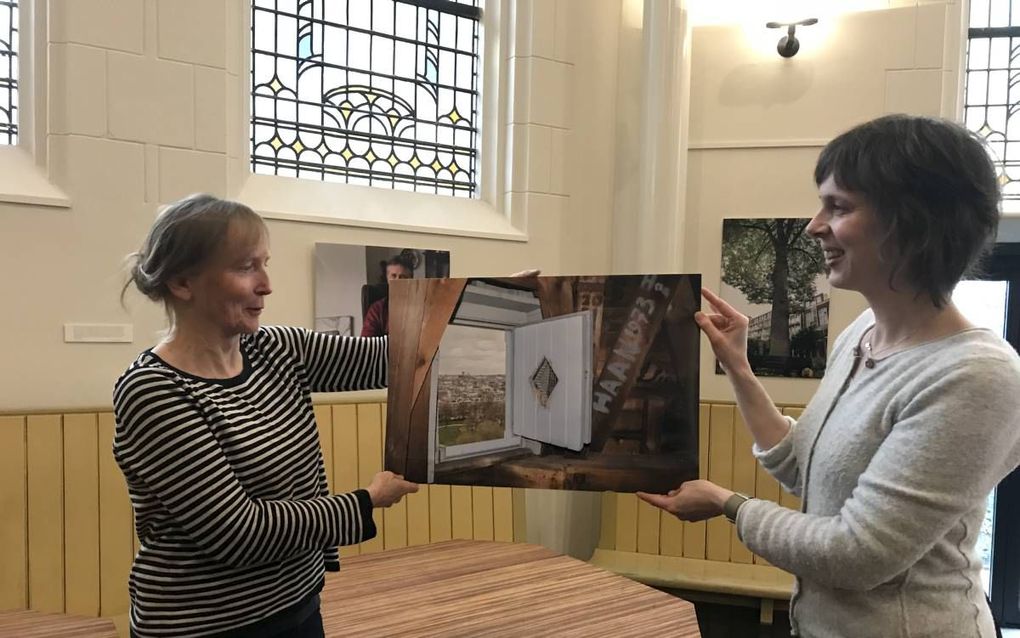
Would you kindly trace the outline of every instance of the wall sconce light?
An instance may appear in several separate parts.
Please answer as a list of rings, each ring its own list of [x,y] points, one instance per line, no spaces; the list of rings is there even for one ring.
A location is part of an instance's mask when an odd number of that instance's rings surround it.
[[[787,27],[787,34],[779,40],[777,48],[778,52],[782,57],[787,58],[793,57],[799,50],[800,43],[795,36],[795,31],[797,26],[808,26],[816,24],[818,22],[817,18],[810,18],[792,23],[768,22],[766,25],[767,29]]]

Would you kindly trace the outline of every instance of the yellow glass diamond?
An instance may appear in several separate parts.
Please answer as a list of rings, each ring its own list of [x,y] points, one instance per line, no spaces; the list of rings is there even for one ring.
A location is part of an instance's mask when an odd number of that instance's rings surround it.
[[[306,147],[298,140],[293,144],[292,149],[293,149],[295,153],[300,154]]]
[[[274,77],[273,81],[269,85],[273,92],[276,93],[284,86],[279,82],[279,79]]]
[[[378,159],[371,150],[370,150],[365,157],[367,161],[371,164],[372,163],[377,159]]]
[[[441,163],[437,160],[436,160],[431,164],[431,169],[432,167],[434,171],[438,172],[442,167]]]
[[[350,161],[350,160],[353,155],[353,153],[349,148],[345,148],[340,154],[345,160],[346,161]]]
[[[391,166],[395,166],[397,164],[398,160],[396,156],[391,154],[387,161],[388,161]]]
[[[348,101],[344,101],[344,102],[340,104],[340,111],[342,116],[345,121],[349,118],[353,109],[353,105]]]
[[[409,163],[412,167],[412,168],[416,170],[421,164],[421,163],[417,157],[418,156],[413,156]]]
[[[454,108],[449,115],[451,122],[455,124],[461,119],[463,119],[458,112],[456,108]]]
[[[277,136],[270,141],[270,145],[277,151],[284,145],[281,139]]]
[[[449,167],[450,172],[454,175],[461,170],[457,165],[456,162],[452,162],[450,166]]]

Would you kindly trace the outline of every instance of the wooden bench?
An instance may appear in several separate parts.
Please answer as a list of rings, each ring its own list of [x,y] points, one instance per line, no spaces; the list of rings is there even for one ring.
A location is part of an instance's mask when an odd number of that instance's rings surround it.
[[[9,636],[23,638],[118,638],[118,633],[114,622],[108,619],[71,616],[60,614],[49,614],[30,611],[9,611],[0,613],[0,636]]]
[[[774,611],[788,609],[794,577],[751,553],[737,538],[734,526],[721,517],[706,522],[692,523],[682,522],[639,500],[633,494],[603,494],[601,533],[598,546],[589,562],[596,566],[693,601],[756,608],[760,625],[771,626]],[[777,482],[761,468],[751,454],[752,439],[733,404],[702,404],[699,413],[699,456],[700,476],[730,489],[776,502],[792,509],[799,509],[799,500],[783,491]],[[802,408],[788,407],[782,411],[796,419]]]

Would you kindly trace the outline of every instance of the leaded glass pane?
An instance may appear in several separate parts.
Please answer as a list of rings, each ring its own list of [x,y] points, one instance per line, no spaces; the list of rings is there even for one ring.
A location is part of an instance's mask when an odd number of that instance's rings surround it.
[[[998,166],[1005,200],[1020,200],[1020,0],[972,0],[971,5],[967,63],[964,120],[968,128],[975,131],[986,140]]]
[[[477,193],[478,89],[481,0],[252,0],[251,111],[251,159],[253,172],[466,197]]]
[[[0,145],[13,145],[17,143],[18,125],[18,62],[17,55],[19,43],[18,16],[18,0],[0,0]]]

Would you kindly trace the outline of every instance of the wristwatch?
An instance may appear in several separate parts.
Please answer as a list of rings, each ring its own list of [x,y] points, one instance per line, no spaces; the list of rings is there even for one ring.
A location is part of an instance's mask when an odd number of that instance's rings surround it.
[[[723,512],[726,518],[732,523],[736,523],[737,514],[739,509],[746,501],[750,500],[751,497],[740,493],[733,493],[725,502],[723,508]]]

